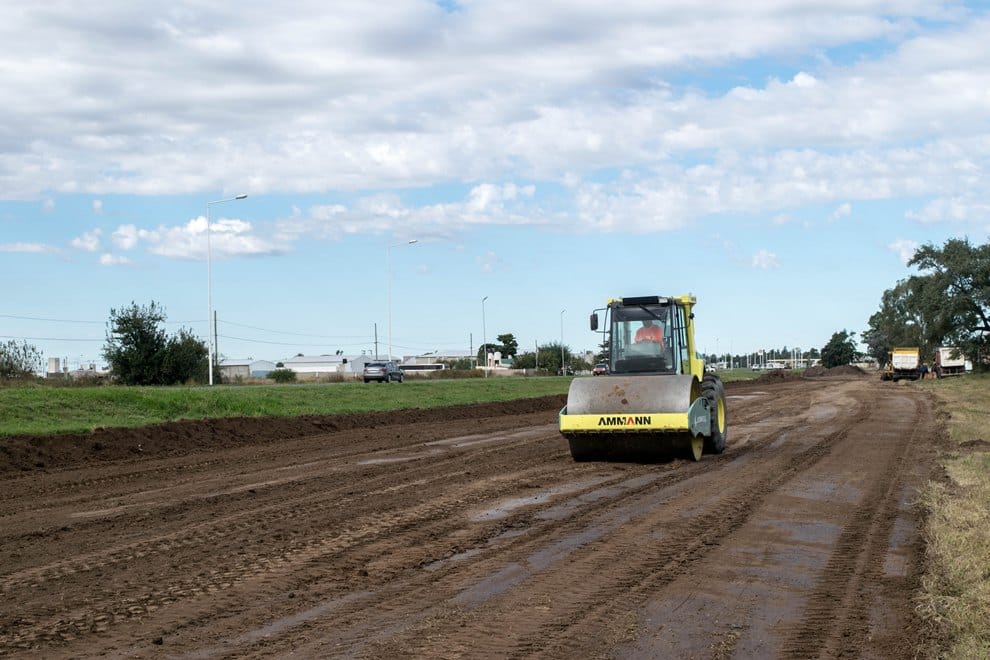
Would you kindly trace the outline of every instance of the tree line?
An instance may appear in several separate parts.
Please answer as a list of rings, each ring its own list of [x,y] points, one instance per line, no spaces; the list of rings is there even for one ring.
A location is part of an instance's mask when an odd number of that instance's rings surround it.
[[[512,358],[512,367],[516,369],[536,369],[550,373],[562,373],[562,364],[568,373],[590,370],[592,365],[586,360],[574,354],[571,348],[558,342],[552,342],[536,346],[532,351],[519,351],[518,342],[513,333],[498,334],[493,342],[487,342],[478,347],[474,360],[464,359],[444,362],[448,367],[454,369],[471,369],[477,365],[485,365],[485,353],[493,354],[498,353],[504,358]]]
[[[931,356],[936,347],[956,347],[971,360],[976,369],[985,369],[990,339],[990,244],[972,245],[968,239],[949,239],[941,248],[928,243],[917,250],[907,265],[917,267],[920,272],[900,281],[882,293],[879,310],[870,317],[863,339],[869,353],[882,364],[888,362],[892,347],[920,347],[922,355]]]

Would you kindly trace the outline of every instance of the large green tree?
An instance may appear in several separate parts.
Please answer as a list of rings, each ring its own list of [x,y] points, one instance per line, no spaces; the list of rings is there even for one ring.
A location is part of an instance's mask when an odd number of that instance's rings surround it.
[[[850,332],[845,330],[834,333],[829,341],[821,350],[822,360],[823,366],[827,368],[850,364],[854,361],[857,353],[854,338],[855,332]]]
[[[163,371],[162,378],[163,383],[180,383],[192,380],[200,382],[208,381],[208,349],[205,343],[195,336],[188,330],[182,327],[176,335],[168,339],[162,366]]]
[[[176,336],[169,338],[161,326],[167,318],[164,309],[153,301],[146,308],[133,302],[129,306],[119,309],[111,309],[103,355],[109,364],[114,378],[121,383],[129,385],[170,385],[196,379],[200,381],[208,366],[206,345],[183,328]]]
[[[881,364],[888,362],[892,348],[900,346],[909,347],[918,347],[927,355],[928,342],[926,338],[928,324],[917,303],[922,283],[914,278],[900,282],[893,288],[883,292],[880,309],[870,317],[868,329],[863,333],[863,340],[867,347],[867,352]]]
[[[941,248],[928,244],[918,249],[909,263],[919,269],[919,274],[900,281],[893,288],[883,292],[880,309],[869,318],[869,328],[862,334],[870,354],[885,363],[893,346],[918,346],[924,356],[930,356],[935,346],[957,346],[979,366],[982,362],[980,357],[990,353],[990,245],[972,246],[967,239],[950,239]]]
[[[485,360],[484,355],[486,347],[489,353],[493,353],[498,352],[505,358],[516,355],[518,351],[518,343],[512,333],[505,333],[497,336],[495,342],[488,342],[479,346],[476,357],[479,365],[483,365]]]
[[[940,249],[928,243],[920,248],[908,264],[918,267],[922,274],[912,279],[919,280],[917,305],[928,321],[926,336],[933,344],[959,346],[965,354],[974,357],[974,364],[982,364],[977,356],[986,356],[990,347],[990,243],[975,247],[966,239],[950,239]]]
[[[518,352],[518,342],[512,333],[497,335],[496,340],[501,346],[501,352],[503,356],[515,356]]]

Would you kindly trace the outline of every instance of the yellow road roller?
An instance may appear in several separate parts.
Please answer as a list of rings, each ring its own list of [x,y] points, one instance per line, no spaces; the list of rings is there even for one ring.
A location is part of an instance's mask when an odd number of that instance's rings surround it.
[[[608,349],[608,373],[603,377],[578,377],[571,382],[565,407],[559,414],[559,430],[567,440],[573,460],[631,460],[647,462],[679,455],[699,461],[704,453],[719,454],[725,450],[727,431],[725,393],[721,380],[713,373],[706,373],[704,361],[697,355],[694,333],[694,296],[644,296],[609,300],[606,307],[595,311],[590,318],[591,331],[603,332]],[[599,312],[604,312],[603,329],[599,331]]]

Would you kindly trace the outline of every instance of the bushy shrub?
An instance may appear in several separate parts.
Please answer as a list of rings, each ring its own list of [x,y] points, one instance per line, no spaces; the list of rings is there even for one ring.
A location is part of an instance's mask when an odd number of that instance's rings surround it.
[[[276,369],[268,373],[268,377],[278,383],[284,383],[295,382],[297,379],[297,373],[291,369],[282,368],[280,369]]]
[[[167,321],[164,309],[153,301],[146,307],[137,305],[133,300],[130,306],[119,309],[111,309],[103,352],[115,380],[126,385],[170,385],[193,381],[205,382],[208,371],[208,348],[206,343],[195,337],[190,330],[183,328],[174,336],[169,337],[161,326]]]
[[[0,343],[0,380],[11,379],[23,379],[32,377],[36,371],[41,368],[42,358],[37,348],[25,342],[19,344],[14,340],[9,340],[4,343]]]

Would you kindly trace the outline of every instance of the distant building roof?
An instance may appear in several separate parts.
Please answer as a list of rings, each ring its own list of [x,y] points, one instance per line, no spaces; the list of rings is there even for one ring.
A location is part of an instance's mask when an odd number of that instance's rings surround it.
[[[281,364],[286,368],[299,372],[320,373],[330,370],[337,371],[350,371],[354,369],[354,365],[362,365],[366,362],[375,359],[370,355],[345,355],[327,355],[295,356],[281,360]]]
[[[330,355],[304,356],[294,356],[280,361],[287,366],[294,364],[323,364],[327,365],[334,364],[341,364],[345,358],[349,358],[349,356],[339,355]]]
[[[455,360],[472,358],[476,355],[470,351],[464,350],[438,350],[416,355],[407,355],[403,357],[403,361],[415,361],[418,363],[426,363],[431,362],[433,363],[444,360]]]
[[[220,362],[220,366],[236,367],[237,366],[247,366],[249,367],[261,363],[274,366],[274,362],[269,360],[258,360],[251,358],[244,359],[222,359]]]

